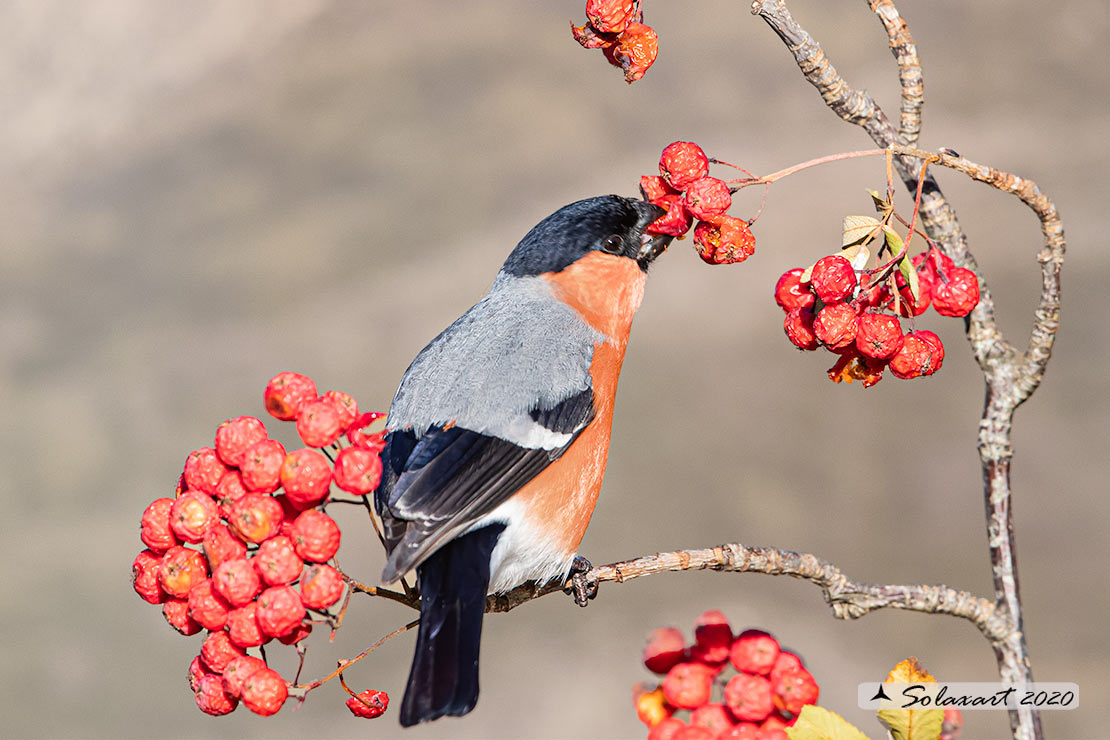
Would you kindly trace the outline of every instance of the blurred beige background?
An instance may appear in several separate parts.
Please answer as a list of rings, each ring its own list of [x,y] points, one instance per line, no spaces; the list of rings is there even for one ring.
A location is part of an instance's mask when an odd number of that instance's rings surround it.
[[[274,372],[293,367],[383,410],[407,361],[437,332],[483,293],[509,249],[538,219],[571,200],[607,192],[631,194],[667,142],[683,137],[759,173],[871,142],[825,110],[780,43],[742,2],[647,2],[648,18],[662,35],[661,59],[642,82],[628,88],[598,53],[578,49],[566,28],[582,2],[49,2],[0,3],[0,399],[0,489],[4,490],[0,714],[6,737],[401,737],[394,713],[370,724],[349,717],[339,686],[322,688],[298,711],[263,720],[243,711],[217,721],[196,711],[183,676],[201,638],[179,638],[129,588],[140,513],[150,499],[170,493],[186,452],[209,441],[219,420],[242,413],[261,414],[261,389]],[[868,391],[827,382],[828,357],[798,354],[786,342],[770,291],[779,273],[835,248],[843,214],[869,210],[865,188],[882,185],[879,161],[856,161],[807,172],[776,185],[757,227],[758,254],[743,266],[709,269],[681,242],[656,266],[627,356],[606,487],[582,552],[599,563],[666,549],[739,541],[809,550],[872,582],[938,582],[990,592],[975,436],[983,390],[957,321],[924,317],[950,347],[940,377],[907,383],[889,380]],[[925,67],[927,105],[922,142],[1034,178],[1059,205],[1069,236],[1063,327],[1044,387],[1017,415],[1014,491],[1022,583],[1035,676],[1081,684],[1081,709],[1044,716],[1051,738],[1105,738],[1107,639],[1107,362],[1105,213],[1110,113],[1102,54],[1110,18],[1106,2],[903,0]],[[885,611],[852,623],[833,621],[813,586],[785,579],[692,572],[606,587],[587,611],[554,596],[486,622],[482,699],[473,715],[406,732],[408,738],[642,738],[629,698],[646,632],[664,623],[688,627],[703,608],[723,608],[737,628],[763,626],[804,655],[822,687],[822,701],[878,738],[881,728],[855,704],[855,688],[911,653],[944,680],[992,680],[995,658],[974,628],[959,620]],[[1038,286],[1036,220],[1016,200],[940,172],[994,290],[1003,328],[1023,345]],[[790,3],[848,79],[897,110],[897,76],[881,27],[861,1]],[[399,607],[362,601],[355,604],[335,646],[313,639],[306,675],[319,675],[411,616]],[[353,685],[388,689],[399,702],[413,640],[404,636],[348,674]],[[345,519],[344,564],[371,580],[382,564],[364,522]],[[969,713],[967,738],[1002,738],[1008,730],[1004,713]],[[753,214],[759,195],[741,197],[733,213]]]

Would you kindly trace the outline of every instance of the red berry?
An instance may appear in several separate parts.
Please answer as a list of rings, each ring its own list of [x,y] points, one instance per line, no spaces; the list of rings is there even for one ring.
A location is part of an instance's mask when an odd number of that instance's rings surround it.
[[[725,701],[733,715],[737,720],[760,722],[772,713],[774,706],[771,684],[766,677],[744,673],[739,673],[731,678],[725,687]]]
[[[587,0],[585,11],[590,24],[598,31],[604,33],[621,33],[627,27],[633,16],[635,3],[630,0]]]
[[[231,607],[224,598],[214,591],[214,584],[212,579],[207,579],[190,590],[188,597],[188,609],[190,617],[209,630],[221,630],[226,624]]]
[[[149,504],[142,515],[141,526],[141,541],[153,552],[161,554],[180,543],[172,529],[170,515],[176,499],[160,498]]]
[[[891,372],[898,378],[907,379],[930,375],[940,369],[944,358],[944,348],[940,338],[931,331],[921,330],[905,335],[903,345],[890,361]]]
[[[305,608],[296,590],[287,585],[269,587],[258,596],[256,618],[262,633],[271,637],[276,637],[287,634],[299,626],[305,615]]]
[[[230,517],[231,508],[234,502],[248,493],[243,483],[239,470],[229,470],[221,479],[216,489],[215,498],[220,510],[221,517],[226,519]]]
[[[258,602],[252,601],[244,606],[237,609],[233,609],[229,614],[227,627],[229,636],[232,643],[243,648],[255,647],[265,644],[270,638],[262,633],[257,618]]]
[[[681,728],[672,736],[674,740],[716,740],[716,734],[712,731],[703,727],[690,725]]]
[[[171,527],[175,535],[182,541],[192,543],[200,543],[208,531],[219,522],[220,515],[218,506],[210,495],[196,490],[191,490],[184,493],[176,500],[171,508],[170,517]]]
[[[152,604],[161,604],[169,597],[160,585],[158,577],[162,555],[148,549],[139,553],[133,562],[132,578],[134,591],[145,601]]]
[[[305,404],[298,415],[296,425],[298,434],[308,447],[325,447],[334,443],[339,437],[343,430],[340,424],[340,414],[332,403],[322,399]]]
[[[384,448],[385,444],[384,440],[385,432],[371,433],[366,433],[362,430],[371,425],[376,421],[387,415],[380,412],[366,412],[361,414],[347,429],[346,433],[348,441],[353,445],[367,448],[379,452]]]
[[[658,38],[654,29],[644,24],[631,22],[617,38],[616,43],[603,49],[606,57],[610,63],[623,69],[626,82],[631,83],[640,80],[656,59],[658,52]]]
[[[661,176],[651,176],[645,175],[640,177],[640,190],[643,200],[653,202],[665,195],[670,195],[677,194]]]
[[[212,447],[204,447],[190,453],[186,461],[183,475],[187,490],[201,491],[208,494],[213,494],[222,476],[228,470]]]
[[[244,452],[240,468],[243,484],[249,491],[263,493],[273,493],[280,485],[280,471],[286,456],[285,447],[277,440],[267,439],[256,443]]]
[[[643,661],[648,670],[660,675],[665,674],[673,667],[683,660],[685,652],[685,640],[681,632],[676,627],[662,627],[651,631],[643,651]]]
[[[295,419],[301,408],[306,403],[317,399],[317,388],[315,382],[307,376],[291,371],[286,371],[278,374],[270,380],[264,392],[264,404],[268,412],[276,418],[285,421],[290,421]]]
[[[662,720],[650,728],[647,738],[649,740],[674,740],[677,733],[688,725],[680,719],[671,717]]]
[[[644,682],[633,687],[633,697],[638,719],[650,728],[670,716],[674,713],[674,708],[667,704],[661,686]]]
[[[760,728],[758,736],[758,740],[790,740],[790,737],[785,730],[777,728],[765,729]]]
[[[204,713],[214,716],[222,716],[231,712],[238,706],[238,700],[227,694],[224,688],[222,678],[213,672],[202,677],[195,692],[195,700],[197,705]]]
[[[373,719],[380,716],[386,711],[389,701],[389,695],[384,691],[369,689],[347,699],[346,705],[356,717]]]
[[[233,535],[228,527],[221,523],[210,528],[203,538],[203,546],[209,565],[210,570],[214,572],[223,563],[230,560],[242,559],[246,557],[246,547],[244,543]]]
[[[813,323],[813,331],[818,341],[833,351],[846,348],[853,344],[856,336],[858,319],[855,309],[848,303],[830,303],[823,307],[817,314]]]
[[[780,654],[780,647],[778,641],[770,634],[761,630],[749,629],[741,633],[732,644],[729,659],[733,666],[739,671],[760,675],[766,675],[770,673]]]
[[[289,584],[296,580],[301,574],[304,564],[302,560],[295,552],[292,540],[288,536],[278,535],[262,543],[250,560],[263,582],[269,586]]]
[[[944,710],[941,733],[938,740],[955,740],[961,732],[964,722],[961,710],[953,707],[949,707]]]
[[[356,495],[364,495],[373,491],[379,486],[382,470],[381,458],[377,451],[361,446],[352,446],[341,449],[336,458],[334,474],[336,485],[343,490]]]
[[[675,141],[664,148],[659,163],[660,174],[667,183],[676,191],[684,190],[688,184],[708,175],[709,167],[708,158],[700,147],[692,142]]]
[[[688,212],[692,214],[695,218],[704,220],[725,213],[731,205],[732,199],[727,184],[717,178],[706,176],[698,179],[688,184],[685,190],[683,203]]]
[[[835,383],[845,382],[849,383],[859,379],[864,388],[869,388],[881,380],[883,372],[887,365],[888,360],[878,360],[861,355],[854,345],[837,351],[841,355],[832,368],[828,372],[828,377]]]
[[[698,223],[695,229],[694,239],[695,247],[702,260],[710,264],[729,264],[742,262],[755,253],[755,240],[746,221],[727,215],[716,215]]]
[[[234,534],[249,543],[260,543],[278,534],[283,516],[282,506],[274,497],[259,493],[249,493],[232,504],[228,524]]]
[[[700,706],[708,702],[712,691],[713,678],[716,674],[715,670],[701,663],[686,662],[675,665],[667,674],[663,682],[664,695],[668,703],[677,708],[690,709]]]
[[[294,506],[287,496],[283,494],[274,496],[274,498],[282,508],[282,519],[279,530],[279,536],[292,537],[292,524],[300,514],[302,510]]]
[[[942,275],[933,286],[932,295],[933,306],[936,311],[943,316],[960,317],[968,315],[979,302],[980,294],[978,279],[974,272],[965,268],[957,267],[948,272],[947,281]]]
[[[773,683],[777,675],[798,668],[805,668],[802,661],[796,654],[786,651],[780,651],[771,670],[770,676]]]
[[[696,647],[700,648],[696,657],[697,661],[712,665],[722,664],[728,660],[732,638],[731,628],[725,615],[720,610],[708,610],[699,616],[694,624]]]
[[[821,258],[812,268],[810,280],[810,285],[818,297],[826,304],[843,301],[851,296],[858,284],[852,264],[845,258],[839,255],[832,255]]]
[[[734,722],[724,704],[716,703],[709,703],[695,709],[691,713],[689,721],[691,725],[703,727],[712,731],[715,738],[722,732],[732,727]]]
[[[180,546],[175,546],[167,551],[163,557],[159,569],[159,583],[168,595],[183,599],[187,598],[190,589],[207,578],[207,564],[203,556],[198,551]]]
[[[201,648],[201,657],[212,672],[222,674],[228,664],[234,659],[246,655],[245,650],[235,645],[231,641],[227,631],[220,629],[209,634]]]
[[[813,308],[816,298],[807,285],[801,285],[800,278],[804,271],[802,268],[794,268],[784,273],[776,283],[774,294],[776,303],[787,313],[796,308]]]
[[[344,431],[359,418],[359,411],[357,403],[354,398],[345,392],[330,390],[321,396],[321,400],[327,401],[333,405],[339,414],[340,426]]]
[[[688,231],[692,223],[692,218],[682,204],[682,195],[664,195],[652,203],[666,209],[666,213],[650,224],[646,230],[652,233],[676,236],[682,236]]]
[[[603,34],[597,31],[593,26],[588,23],[576,27],[571,20],[572,37],[584,48],[589,49],[595,49],[608,47],[614,43],[615,39],[614,34]]]
[[[267,434],[264,424],[257,418],[250,416],[241,416],[223,422],[217,429],[215,440],[215,448],[219,457],[226,465],[237,467],[241,464],[243,456],[247,449],[254,444],[267,438]]]
[[[188,615],[188,603],[186,599],[170,597],[163,604],[163,615],[167,622],[180,633],[186,636],[190,636],[201,631],[203,627]]]
[[[718,735],[716,740],[763,740],[761,732],[760,725],[750,722],[740,722]]]
[[[242,559],[224,561],[215,571],[212,578],[214,590],[233,607],[241,607],[251,602],[261,589],[260,577],[250,560]]]
[[[312,625],[310,621],[304,620],[298,626],[288,633],[277,638],[282,644],[289,645],[293,645],[308,637],[312,631]]]
[[[313,609],[325,609],[338,601],[343,592],[344,582],[338,571],[329,565],[324,564],[310,565],[305,571],[300,581],[301,599],[305,607]]]
[[[225,689],[229,695],[236,698],[240,696],[243,682],[254,672],[266,667],[265,662],[255,656],[243,655],[230,660],[224,669],[222,676]]]
[[[817,338],[814,332],[814,322],[815,316],[811,308],[805,307],[798,307],[789,311],[784,320],[784,330],[789,340],[800,349],[810,351],[816,350],[818,346]]]
[[[857,348],[861,354],[876,359],[890,359],[900,350],[903,344],[903,337],[899,321],[894,316],[872,312],[868,312],[861,315],[858,320],[855,342]]]
[[[200,681],[206,673],[211,673],[199,655],[194,657],[189,667],[187,675],[189,685],[191,690],[195,693],[199,686]]]
[[[241,699],[244,705],[251,711],[262,716],[270,716],[280,710],[287,697],[287,684],[277,672],[269,668],[263,668],[254,672],[244,681],[241,691]]]
[[[296,552],[304,561],[315,562],[325,562],[334,556],[340,545],[340,531],[338,526],[329,515],[313,509],[301,513],[293,523],[292,538]]]
[[[308,448],[302,448],[288,454],[280,467],[280,484],[292,505],[299,508],[308,508],[317,505],[327,497],[332,479],[332,468],[327,459],[318,451]]]
[[[766,733],[783,730],[787,727],[792,726],[793,720],[788,722],[781,716],[777,714],[771,714],[759,727],[761,733]],[[789,655],[787,652],[783,655]],[[774,669],[771,674],[774,675]]]
[[[819,696],[819,689],[813,676],[804,668],[800,667],[782,672],[777,674],[772,687],[774,696],[774,704],[778,709],[794,714],[798,714],[803,706],[816,703]]]

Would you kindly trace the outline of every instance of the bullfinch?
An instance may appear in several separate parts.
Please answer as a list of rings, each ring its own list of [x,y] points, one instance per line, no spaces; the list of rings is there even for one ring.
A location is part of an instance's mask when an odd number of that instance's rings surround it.
[[[387,558],[381,581],[390,584],[415,568],[420,599],[420,620],[413,662],[400,712],[402,726],[470,712],[477,702],[479,644],[487,594],[507,591],[527,581],[545,582],[570,576],[578,548],[595,507],[607,461],[615,393],[633,317],[641,303],[649,264],[664,251],[672,238],[648,233],[645,228],[664,212],[659,206],[610,194],[563,206],[532,229],[509,255],[487,295],[422,349],[403,376],[389,410],[383,454],[384,472],[373,503],[382,521]]]

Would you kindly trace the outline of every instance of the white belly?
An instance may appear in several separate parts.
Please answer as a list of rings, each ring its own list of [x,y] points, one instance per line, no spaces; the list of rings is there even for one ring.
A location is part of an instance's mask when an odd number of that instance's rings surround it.
[[[506,529],[499,537],[491,556],[491,574],[488,593],[506,592],[527,581],[537,581],[542,583],[567,576],[576,553],[567,554],[563,546],[555,542],[547,533],[537,529],[521,516],[522,508],[520,502],[510,499],[471,526],[469,532],[495,522],[507,523]]]

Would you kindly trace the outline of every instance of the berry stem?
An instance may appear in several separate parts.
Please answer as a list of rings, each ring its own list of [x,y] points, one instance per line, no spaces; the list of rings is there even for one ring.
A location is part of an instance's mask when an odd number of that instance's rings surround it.
[[[396,629],[378,640],[352,659],[340,661],[336,670],[324,677],[308,684],[295,684],[290,688],[302,690],[306,693],[313,690],[337,677],[341,677],[345,670],[366,657],[391,639],[411,629],[419,624],[419,618]]]

